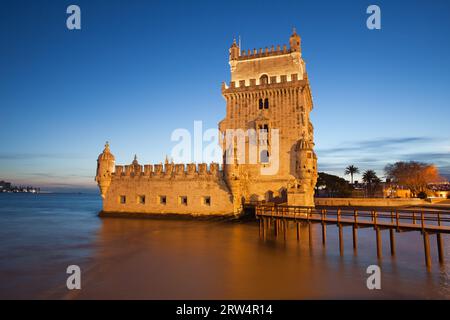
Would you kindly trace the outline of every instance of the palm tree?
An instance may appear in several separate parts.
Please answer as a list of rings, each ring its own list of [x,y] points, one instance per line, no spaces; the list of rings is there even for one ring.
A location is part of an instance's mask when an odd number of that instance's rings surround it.
[[[381,181],[377,176],[374,170],[366,170],[363,174],[362,178],[363,180],[366,184],[367,188],[367,192],[369,196],[373,196],[374,192],[374,191]]]
[[[378,178],[374,170],[366,170],[363,174],[362,178],[365,183],[370,184],[371,184],[378,180]]]
[[[346,167],[345,171],[345,175],[351,175],[351,183],[353,186],[353,175],[357,173],[359,173],[359,168],[353,165],[348,165],[350,166]]]

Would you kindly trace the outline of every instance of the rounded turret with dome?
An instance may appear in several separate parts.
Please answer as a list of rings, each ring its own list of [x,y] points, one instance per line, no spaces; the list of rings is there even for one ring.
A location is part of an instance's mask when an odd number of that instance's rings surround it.
[[[114,170],[115,160],[114,155],[110,151],[109,143],[106,141],[105,147],[102,153],[98,156],[97,165],[97,170],[95,180],[98,184],[102,197],[104,198],[109,187],[111,183],[112,178],[112,174]]]

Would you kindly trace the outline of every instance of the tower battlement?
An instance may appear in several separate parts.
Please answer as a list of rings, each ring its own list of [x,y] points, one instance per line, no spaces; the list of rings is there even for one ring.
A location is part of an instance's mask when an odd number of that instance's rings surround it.
[[[245,79],[237,81],[230,81],[229,86],[224,82],[222,84],[222,92],[232,91],[228,89],[250,89],[248,90],[263,89],[261,90],[272,88],[284,88],[288,85],[295,86],[303,86],[307,85],[307,74],[301,75],[294,73],[289,75],[285,75],[271,76],[267,82],[263,82],[256,78],[250,79]]]
[[[273,44],[271,47],[259,48],[258,51],[255,47],[253,50],[247,49],[249,50],[241,50],[241,51],[240,55],[235,59],[240,60],[247,60],[251,59],[269,57],[287,54],[289,54],[296,51],[294,49],[288,48],[286,44],[282,45],[283,46],[277,45],[276,48]]]
[[[115,169],[112,175],[114,178],[129,177],[133,178],[136,177],[159,178],[191,178],[193,179],[199,177],[219,177],[224,173],[220,168],[218,163],[211,163],[209,166],[205,163],[195,164],[197,163],[179,164],[167,163],[165,164],[148,164],[142,165],[138,164],[122,165],[115,165]]]

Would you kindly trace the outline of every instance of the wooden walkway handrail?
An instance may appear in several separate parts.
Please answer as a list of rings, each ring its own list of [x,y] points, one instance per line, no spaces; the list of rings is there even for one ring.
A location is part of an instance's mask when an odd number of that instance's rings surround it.
[[[385,210],[381,209],[366,209],[334,208],[330,210],[324,209],[317,209],[309,207],[281,205],[271,204],[269,205],[262,203],[255,206],[257,216],[266,216],[297,220],[316,221],[318,220],[325,223],[343,223],[356,225],[362,223],[366,226],[368,222],[375,227],[380,226],[391,226],[397,228],[414,228],[419,227],[423,230],[433,230],[433,228],[439,232],[443,232],[447,233],[447,227],[450,228],[450,211],[444,210],[440,211],[414,210],[405,211],[400,209],[393,210],[389,209]]]
[[[322,208],[318,209],[310,207],[294,206],[261,203],[254,206],[256,215],[260,224],[260,236],[266,240],[266,229],[273,225],[275,237],[282,231],[285,240],[290,220],[296,224],[297,234],[297,241],[300,241],[300,231],[299,226],[303,220],[308,224],[310,246],[312,242],[311,224],[320,222],[322,230],[322,240],[324,247],[326,242],[326,224],[336,224],[339,229],[339,245],[341,256],[344,250],[343,238],[343,227],[352,225],[353,249],[357,251],[357,228],[373,228],[376,234],[377,256],[380,260],[382,256],[382,230],[389,229],[389,238],[392,256],[396,254],[394,232],[418,231],[423,235],[424,243],[425,261],[428,269],[431,265],[429,234],[436,234],[437,245],[440,263],[444,262],[444,255],[442,234],[450,234],[450,210],[431,211],[422,209],[408,210],[401,208],[392,209],[364,208]]]

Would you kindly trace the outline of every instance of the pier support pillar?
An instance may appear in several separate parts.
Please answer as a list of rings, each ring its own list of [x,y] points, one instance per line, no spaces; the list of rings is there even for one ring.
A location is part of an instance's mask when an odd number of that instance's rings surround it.
[[[326,224],[324,223],[322,223],[322,241],[324,247],[326,244]]]
[[[382,257],[382,243],[381,230],[378,228],[376,228],[376,239],[377,251],[377,255],[378,259],[381,259]]]
[[[428,233],[424,231],[423,234],[424,246],[425,260],[427,268],[430,268],[431,266],[430,246],[429,239],[429,235]]]
[[[354,251],[357,251],[357,227],[355,226],[352,227],[353,241],[353,247]]]
[[[339,245],[340,255],[342,256],[344,252],[343,234],[343,229],[341,224],[339,224]]]
[[[259,218],[259,236],[261,239],[262,235],[262,220],[263,219]]]
[[[312,239],[313,239],[312,235],[312,231],[311,224],[312,223],[308,222],[308,226],[309,242],[309,246],[311,247],[313,242]]]
[[[395,256],[395,238],[394,229],[389,229],[390,233],[390,243],[391,255]]]
[[[443,246],[442,235],[441,233],[437,233],[436,236],[437,242],[437,246],[439,259],[439,263],[444,263],[444,253]]]
[[[263,239],[266,240],[267,234],[267,219],[265,218],[263,218]]]
[[[278,221],[276,218],[273,223],[274,227],[274,233],[275,239],[278,235]]]
[[[297,241],[301,240],[300,239],[300,229],[299,222],[296,222],[296,227]]]

